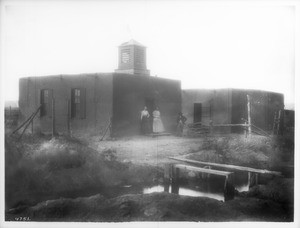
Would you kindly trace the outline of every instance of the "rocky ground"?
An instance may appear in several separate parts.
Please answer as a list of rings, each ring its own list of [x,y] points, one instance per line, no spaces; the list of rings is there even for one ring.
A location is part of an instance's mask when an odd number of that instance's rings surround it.
[[[230,201],[224,202],[209,198],[184,196],[168,193],[160,193],[142,194],[140,187],[163,183],[163,166],[168,163],[174,162],[167,157],[185,155],[189,158],[204,161],[250,166],[256,168],[269,169],[281,171],[282,167],[293,166],[293,150],[290,143],[286,145],[284,140],[256,136],[246,139],[238,135],[232,135],[224,137],[191,138],[167,136],[153,138],[144,136],[114,140],[100,141],[95,137],[85,141],[63,136],[54,139],[44,136],[33,136],[27,135],[20,141],[12,137],[6,137],[5,144],[5,198],[6,220],[14,221],[22,216],[33,221],[113,221],[117,222],[126,221],[279,221],[286,222],[293,221],[293,192],[294,180],[292,171],[284,177],[271,178],[268,182],[254,187],[249,192],[237,193],[235,199]],[[135,192],[126,189],[138,188]]]

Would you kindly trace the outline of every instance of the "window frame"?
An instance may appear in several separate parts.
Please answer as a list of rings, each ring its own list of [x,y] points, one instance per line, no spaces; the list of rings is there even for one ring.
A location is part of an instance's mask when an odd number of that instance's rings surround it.
[[[85,88],[80,88],[76,87],[71,89],[71,111],[70,109],[71,114],[71,116],[70,114],[71,119],[85,119],[86,117],[86,112],[85,108],[86,104],[86,95]]]

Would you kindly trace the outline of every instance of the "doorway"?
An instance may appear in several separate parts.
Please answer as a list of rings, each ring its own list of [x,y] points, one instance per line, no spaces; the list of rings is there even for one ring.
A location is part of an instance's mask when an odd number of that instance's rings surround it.
[[[155,109],[156,105],[155,103],[155,99],[151,98],[146,98],[145,101],[145,105],[147,108],[150,115],[150,119],[149,117],[150,121],[149,120],[150,124],[150,128],[149,126],[150,129],[149,129],[151,133],[153,130],[153,119],[152,114]]]
[[[155,99],[150,98],[146,98],[145,101],[145,106],[146,106],[148,110],[150,115],[152,115],[153,110],[154,112],[155,106]]]
[[[202,121],[202,103],[194,103],[194,123],[197,123]]]

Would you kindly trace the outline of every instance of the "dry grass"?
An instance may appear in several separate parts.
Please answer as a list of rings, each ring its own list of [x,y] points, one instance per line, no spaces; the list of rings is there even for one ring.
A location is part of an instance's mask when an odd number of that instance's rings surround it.
[[[73,191],[91,188],[99,188],[124,185],[130,185],[140,183],[148,183],[155,179],[159,179],[163,174],[154,167],[143,164],[137,165],[136,162],[118,162],[122,146],[129,144],[126,154],[138,153],[142,156],[146,157],[147,153],[141,149],[144,141],[140,141],[141,147],[134,148],[128,141],[117,141],[113,143],[120,146],[116,150],[109,147],[98,148],[97,150],[88,147],[86,143],[72,138],[64,137],[53,139],[40,136],[28,136],[24,135],[21,142],[7,136],[5,143],[5,175],[6,209],[24,204],[33,204],[40,200],[41,196],[45,196],[58,197],[61,192]],[[293,144],[285,138],[277,138],[271,139],[264,137],[258,137],[254,136],[250,139],[246,139],[242,136],[234,135],[235,136],[208,138],[199,140],[198,144],[188,139],[179,138],[177,142],[163,139],[159,141],[152,139],[151,142],[156,145],[160,142],[159,150],[163,150],[159,154],[165,160],[171,153],[179,153],[175,150],[184,151],[183,146],[187,152],[191,149],[190,145],[197,146],[198,148],[191,157],[199,160],[230,164],[243,165],[253,167],[271,169],[282,162],[287,157],[292,160],[293,156],[287,156],[288,153],[293,154]],[[158,153],[154,153],[153,157],[158,160]],[[150,146],[148,151],[156,149]],[[183,144],[175,144],[179,142]]]
[[[270,138],[268,137],[252,135],[249,139],[241,135],[231,135],[224,137],[206,137],[198,151],[189,157],[195,159],[212,162],[240,165],[251,166],[251,167],[268,169],[269,168],[273,168],[279,165],[284,161],[293,161],[293,141],[287,137],[276,137]]]
[[[20,143],[12,138],[6,138],[6,142],[5,151],[6,155],[5,178],[6,202],[6,209],[24,204],[34,204],[43,196],[47,196],[58,197],[60,193],[94,188],[101,188],[120,185],[124,185],[142,182],[150,182],[157,174],[155,169],[143,166],[138,166],[128,163],[121,163],[117,161],[116,155],[116,151],[109,149],[105,149],[101,151],[97,151],[90,148],[83,142],[65,137],[60,137],[55,139],[24,137]]]

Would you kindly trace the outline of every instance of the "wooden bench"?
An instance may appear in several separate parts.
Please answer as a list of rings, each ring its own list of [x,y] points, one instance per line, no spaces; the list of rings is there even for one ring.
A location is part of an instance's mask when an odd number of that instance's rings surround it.
[[[217,163],[205,162],[192,160],[183,158],[175,157],[169,157],[169,158],[174,160],[188,163],[196,165],[201,165],[217,167],[222,168],[235,170],[248,172],[248,186],[250,187],[252,186],[252,182],[254,182],[254,186],[258,184],[258,174],[268,174],[278,176],[282,176],[281,172],[273,171],[262,169],[257,169],[249,167],[238,166],[234,165],[230,165]],[[250,181],[254,178],[256,179],[254,181]],[[256,175],[253,177],[252,173]]]
[[[234,193],[233,180],[232,175],[233,177],[233,172],[223,171],[210,169],[210,167],[206,168],[202,168],[198,167],[185,165],[181,164],[176,164],[174,165],[168,166],[165,170],[165,184],[171,177],[172,189],[172,193],[178,193],[178,189],[174,191],[174,187],[178,188],[178,186],[176,186],[178,182],[180,169],[181,170],[187,170],[195,172],[208,174],[211,175],[216,175],[223,176],[225,177],[224,190],[224,200],[226,201],[234,198]]]

